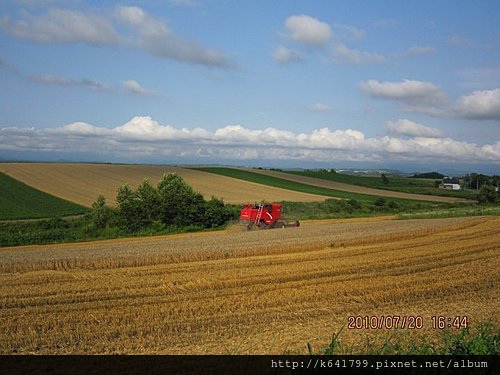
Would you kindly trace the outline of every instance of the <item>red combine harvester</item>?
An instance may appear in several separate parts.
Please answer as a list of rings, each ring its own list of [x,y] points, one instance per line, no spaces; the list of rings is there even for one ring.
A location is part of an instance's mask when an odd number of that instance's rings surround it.
[[[296,227],[300,226],[300,222],[298,221],[291,223],[282,220],[282,204],[261,203],[263,204],[245,204],[241,210],[240,215],[240,222],[247,225],[247,230],[262,229],[282,228],[289,227]]]

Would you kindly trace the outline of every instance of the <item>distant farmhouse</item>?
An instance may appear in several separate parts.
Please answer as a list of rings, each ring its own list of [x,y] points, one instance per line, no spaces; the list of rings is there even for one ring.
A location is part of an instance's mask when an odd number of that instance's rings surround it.
[[[443,179],[443,183],[439,185],[439,188],[444,189],[456,190],[460,190],[461,188],[459,181],[459,179],[455,177],[444,177]]]

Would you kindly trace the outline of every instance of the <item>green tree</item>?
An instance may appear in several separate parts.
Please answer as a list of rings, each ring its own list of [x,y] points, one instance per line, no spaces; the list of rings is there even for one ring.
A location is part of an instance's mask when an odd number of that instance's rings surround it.
[[[160,200],[159,196],[158,191],[151,183],[149,179],[145,179],[138,187],[136,190],[136,194],[138,202],[140,206],[140,215],[144,226],[148,226],[154,221],[161,219],[160,210]]]
[[[496,191],[494,186],[490,185],[483,185],[479,190],[478,194],[477,195],[477,199],[479,203],[493,203],[500,202],[499,195],[500,194]]]
[[[205,203],[205,218],[204,223],[205,227],[212,228],[220,226],[224,224],[229,221],[232,217],[232,213],[228,206],[226,206],[222,200],[213,197]]]
[[[114,210],[110,207],[106,205],[106,200],[103,195],[99,195],[96,201],[92,204],[92,208],[89,214],[90,221],[96,229],[103,229],[107,227],[112,226],[115,219],[115,215]]]
[[[160,220],[166,225],[182,226],[202,224],[204,220],[205,202],[202,195],[194,190],[178,175],[174,173],[164,175],[158,184],[158,189],[160,216]]]
[[[118,213],[119,223],[121,227],[130,232],[138,230],[145,226],[143,212],[137,195],[127,183],[118,188],[116,196],[116,201],[118,208]]]
[[[389,180],[385,173],[382,173],[381,175],[381,179],[383,184],[386,185],[389,183]]]

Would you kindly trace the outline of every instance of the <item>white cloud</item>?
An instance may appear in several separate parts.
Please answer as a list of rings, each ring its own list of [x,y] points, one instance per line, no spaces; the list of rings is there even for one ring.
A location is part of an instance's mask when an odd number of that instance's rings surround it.
[[[363,92],[373,97],[395,101],[403,104],[403,110],[410,112],[422,113],[434,116],[445,117],[457,117],[466,119],[481,120],[496,120],[500,119],[500,88],[488,90],[475,91],[469,94],[461,96],[452,103],[440,87],[430,82],[411,80],[406,79],[401,82],[380,82],[376,80],[369,80],[361,83],[360,87]]]
[[[156,95],[155,91],[148,90],[142,87],[137,81],[133,80],[127,80],[123,82],[123,86],[126,91],[130,93],[139,95],[148,96]]]
[[[475,91],[468,95],[462,96],[457,100],[456,106],[456,110],[459,115],[460,116],[471,119],[500,119],[500,89]]]
[[[139,7],[125,6],[118,6],[113,14],[55,8],[49,9],[46,13],[34,15],[24,12],[20,19],[14,20],[8,16],[0,17],[0,30],[17,37],[41,43],[73,43],[82,42],[97,46],[102,46],[116,44],[121,45],[126,44],[146,51],[157,56],[193,64],[199,64],[208,66],[229,67],[234,66],[229,57],[216,49],[207,47],[198,41],[184,38],[173,31],[166,22],[157,19]],[[114,27],[117,22],[126,29]]]
[[[363,132],[354,129],[334,130],[327,128],[315,129],[308,133],[296,134],[290,131],[273,128],[261,130],[250,129],[238,124],[228,125],[213,131],[200,128],[189,129],[160,124],[149,116],[138,116],[121,126],[113,128],[98,127],[90,124],[79,122],[51,129],[19,128],[14,127],[0,128],[0,150],[19,151],[84,152],[91,155],[106,154],[120,155],[129,159],[139,159],[145,155],[160,157],[206,161],[229,161],[255,159],[264,160],[291,160],[327,161],[336,160],[365,161],[384,160],[399,161],[435,161],[437,157],[441,162],[452,161],[500,163],[500,141],[491,144],[479,145],[449,138],[430,137],[436,130],[422,125],[400,120],[393,125],[395,133],[409,135],[409,139],[390,136],[367,138]]]
[[[281,64],[285,64],[296,61],[299,61],[303,59],[302,55],[298,52],[290,49],[283,46],[279,46],[274,49],[274,50],[272,54],[273,59],[278,63]]]
[[[423,98],[431,96],[442,95],[442,92],[440,88],[432,83],[406,79],[401,82],[380,82],[376,80],[369,80],[361,84],[361,86],[364,91],[370,95],[381,98],[401,100],[411,100]]]
[[[93,136],[102,136],[111,134],[111,130],[101,127],[96,127],[90,124],[83,122],[76,122],[60,127],[61,128],[48,129],[45,131],[49,134],[53,133],[56,134],[61,134],[69,136],[80,136],[84,137]]]
[[[327,112],[332,110],[333,108],[329,105],[324,103],[318,102],[313,104],[312,104],[308,107],[311,111],[318,112]]]
[[[331,26],[327,23],[307,15],[295,15],[287,18],[285,22],[285,28],[286,28],[288,37],[292,40],[298,42],[311,46],[323,46],[329,41],[332,35]]]
[[[383,56],[373,53],[365,52],[353,49],[347,47],[341,43],[337,43],[334,47],[332,55],[332,61],[339,63],[359,64],[376,63],[383,63],[387,61]]]
[[[180,61],[195,64],[211,66],[228,67],[232,66],[232,63],[226,55],[215,49],[205,47],[199,42],[195,40],[188,40],[176,34],[166,23],[156,19],[138,7],[125,6],[121,6],[116,9],[115,14],[118,20],[126,26],[134,30],[137,34],[130,43],[134,46],[147,51],[155,55]]]
[[[408,111],[423,113],[436,116],[439,116],[447,114],[448,99],[446,95],[439,86],[429,82],[405,79],[401,82],[380,82],[376,80],[369,80],[361,83],[360,87],[365,93],[373,97],[398,101],[405,105],[404,109]]]
[[[439,138],[443,136],[442,132],[438,129],[425,126],[407,119],[399,119],[396,121],[388,121],[386,125],[387,130],[393,133],[410,136],[411,137],[418,137]]]
[[[94,45],[104,45],[118,43],[118,36],[110,19],[102,15],[73,10],[52,8],[47,11],[47,13],[35,16],[25,13],[22,19],[15,21],[6,16],[0,19],[0,28],[16,37],[23,38],[42,43],[54,43],[85,42]]]

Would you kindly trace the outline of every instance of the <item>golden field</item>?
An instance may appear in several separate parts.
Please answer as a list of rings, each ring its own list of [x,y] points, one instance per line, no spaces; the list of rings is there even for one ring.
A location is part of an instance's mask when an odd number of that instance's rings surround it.
[[[133,165],[68,163],[0,163],[0,171],[30,186],[53,195],[85,206],[90,207],[99,195],[104,195],[109,204],[114,204],[116,192],[119,186],[127,182],[135,189],[145,178],[149,178],[152,183],[156,184],[165,173],[177,173],[192,187],[204,195],[205,199],[209,199],[213,196],[224,199],[226,203],[239,203],[267,201],[280,201],[285,200],[307,202],[325,200],[324,196],[303,193],[272,187],[213,174],[179,167],[170,166]]]
[[[304,223],[301,227],[252,232],[227,231],[102,241],[86,243],[0,248],[0,353],[160,353],[167,354],[248,353],[281,354],[286,352],[305,353],[307,341],[316,349],[327,345],[333,333],[346,325],[348,316],[423,316],[423,330],[405,329],[399,331],[410,341],[423,334],[433,337],[437,332],[431,325],[431,316],[467,316],[472,327],[478,322],[492,319],[497,328],[500,308],[500,218],[495,217],[395,221],[389,220],[364,219]],[[391,330],[345,330],[341,334],[341,342],[357,351],[364,351],[368,342],[386,339]]]

